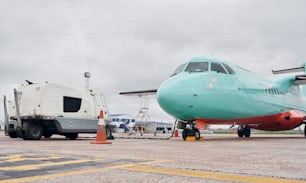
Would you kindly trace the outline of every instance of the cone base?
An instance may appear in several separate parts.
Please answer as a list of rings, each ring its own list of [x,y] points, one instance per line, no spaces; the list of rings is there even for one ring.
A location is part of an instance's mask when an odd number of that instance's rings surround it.
[[[112,142],[102,141],[94,141],[90,142],[90,144],[112,144]]]

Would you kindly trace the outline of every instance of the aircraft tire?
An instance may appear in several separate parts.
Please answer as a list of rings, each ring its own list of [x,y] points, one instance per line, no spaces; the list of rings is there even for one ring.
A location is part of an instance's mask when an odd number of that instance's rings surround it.
[[[304,126],[304,135],[306,139],[306,123]]]
[[[249,138],[251,134],[251,129],[247,127],[245,127],[243,131],[244,131],[244,136],[247,138]]]
[[[241,126],[239,126],[237,132],[239,138],[242,138],[244,135],[244,128]]]
[[[188,130],[186,129],[184,129],[182,133],[182,137],[185,142],[186,139],[188,134]]]
[[[195,135],[194,135],[197,141],[198,139],[199,141],[201,134],[200,136],[200,132],[197,128],[195,131]]]

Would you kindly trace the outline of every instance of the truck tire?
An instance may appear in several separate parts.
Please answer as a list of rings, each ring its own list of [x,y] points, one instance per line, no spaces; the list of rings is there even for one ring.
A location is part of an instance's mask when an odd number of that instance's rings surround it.
[[[68,133],[70,134],[65,134],[66,138],[68,138],[70,140],[74,140],[78,137],[78,133]]]
[[[31,123],[27,122],[29,123],[24,123],[23,128],[24,129],[23,138],[25,140],[40,140],[43,134],[43,130],[41,126],[38,124]]]
[[[105,129],[106,133],[106,138],[109,140],[113,140],[114,138],[113,134],[112,136],[112,131],[110,127],[111,126],[106,125]]]
[[[14,130],[13,132],[7,132],[9,137],[12,138],[17,138],[17,134]]]
[[[9,127],[11,126],[6,127],[5,125],[5,134],[6,134],[11,138],[17,138],[18,136],[16,130],[15,131],[14,127]]]
[[[49,132],[45,132],[43,136],[45,137],[43,138],[50,138],[53,134]]]

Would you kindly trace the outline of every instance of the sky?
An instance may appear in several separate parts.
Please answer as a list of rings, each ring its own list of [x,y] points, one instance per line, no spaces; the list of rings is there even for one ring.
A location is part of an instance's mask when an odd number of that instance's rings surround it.
[[[209,56],[224,59],[264,76],[271,76],[271,69],[275,69],[299,66],[306,61],[305,45],[306,41],[306,1],[302,0],[156,0],[29,0],[0,0],[0,96],[7,95],[9,99],[13,100],[13,89],[24,83],[26,79],[36,83],[40,83],[45,81],[59,83],[78,88],[85,88],[84,72],[89,72],[93,75],[90,79],[90,87],[97,91],[101,91],[105,96],[111,113],[124,113],[136,116],[140,105],[140,98],[117,95],[120,91],[155,89],[181,64],[196,56]],[[154,120],[174,120],[163,111],[156,102],[154,95],[150,101],[150,117]],[[0,104],[0,120],[3,120],[3,105]]]

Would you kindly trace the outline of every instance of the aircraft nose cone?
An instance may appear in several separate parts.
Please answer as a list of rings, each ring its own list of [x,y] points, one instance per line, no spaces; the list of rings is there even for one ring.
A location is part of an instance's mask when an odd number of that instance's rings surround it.
[[[157,99],[159,104],[161,108],[169,114],[175,117],[177,117],[182,109],[184,108],[184,101],[185,97],[181,96],[182,92],[180,92],[180,89],[176,87],[171,85],[171,86],[167,84],[163,84],[158,90],[157,95]]]

